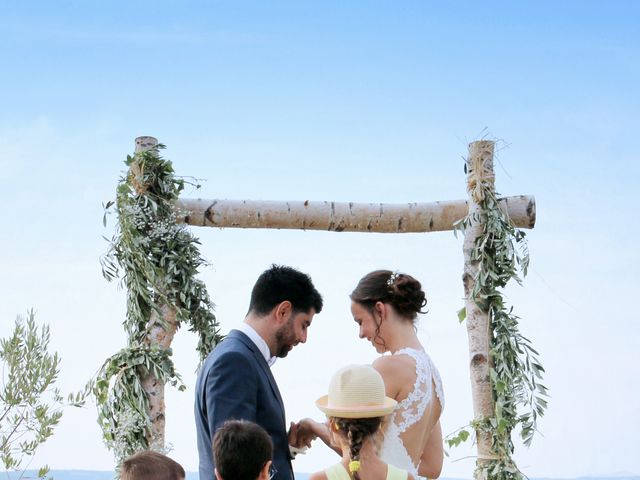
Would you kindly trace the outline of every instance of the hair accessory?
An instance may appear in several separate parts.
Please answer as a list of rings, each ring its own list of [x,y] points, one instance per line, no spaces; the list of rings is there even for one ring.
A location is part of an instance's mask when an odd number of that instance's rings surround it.
[[[396,271],[394,272],[392,272],[387,281],[387,286],[392,286],[395,282],[399,275],[400,274]]]
[[[356,472],[360,470],[360,461],[356,460],[354,460],[349,462],[349,471],[352,472]]]
[[[392,412],[397,403],[395,400],[386,396],[384,382],[380,374],[370,365],[350,365],[339,370],[333,376],[330,383],[328,394],[322,397],[316,401],[316,406],[329,417],[350,418],[372,418],[386,416]]]

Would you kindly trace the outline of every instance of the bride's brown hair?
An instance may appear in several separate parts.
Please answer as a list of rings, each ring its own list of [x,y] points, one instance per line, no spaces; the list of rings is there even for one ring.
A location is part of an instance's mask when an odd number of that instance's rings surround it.
[[[389,270],[376,270],[366,275],[360,280],[350,296],[351,300],[361,304],[372,311],[376,302],[380,301],[392,305],[397,313],[413,322],[417,317],[417,313],[427,313],[422,310],[427,304],[426,296],[419,281],[407,274],[393,272]]]
[[[376,270],[364,276],[350,295],[351,300],[362,305],[373,314],[375,305],[378,301],[392,305],[395,311],[402,317],[415,324],[418,313],[426,313],[423,309],[427,304],[426,296],[419,281],[407,274],[393,272],[389,270]],[[376,333],[374,341],[379,338],[380,323],[373,316],[376,323]],[[381,344],[385,345],[383,339]]]

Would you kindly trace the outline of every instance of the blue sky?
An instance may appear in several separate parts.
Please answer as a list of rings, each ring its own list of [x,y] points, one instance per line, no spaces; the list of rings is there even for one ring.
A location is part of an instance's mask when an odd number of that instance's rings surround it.
[[[634,426],[640,426],[637,310],[639,255],[634,193],[640,172],[636,141],[640,107],[640,6],[635,2],[180,2],[3,2],[0,6],[0,196],[4,220],[0,235],[1,334],[8,332],[14,316],[34,306],[40,320],[51,324],[54,345],[65,361],[60,384],[66,389],[78,388],[123,342],[124,293],[101,278],[98,260],[112,231],[102,227],[102,203],[110,200],[137,135],[154,135],[164,143],[178,173],[205,179],[201,191],[185,194],[209,198],[399,202],[457,199],[466,197],[462,160],[469,141],[485,136],[501,140],[496,170],[498,191],[506,195],[533,194],[537,199],[538,223],[528,235],[533,267],[524,288],[508,288],[509,299],[523,318],[522,330],[540,349],[553,399],[531,450],[518,449],[517,459],[527,475],[566,477],[640,471]],[[466,333],[454,317],[461,304],[461,243],[450,234],[367,235],[285,231],[224,231],[194,230],[212,267],[202,272],[225,330],[241,322],[254,278],[272,262],[291,264],[311,274],[326,299],[327,309],[316,319],[308,342],[274,367],[291,419],[320,415],[313,406],[333,371],[346,363],[372,361],[376,354],[357,340],[346,297],[362,274],[380,267],[410,272],[424,283],[431,304],[419,332],[444,377],[447,400],[442,429],[450,433],[470,419],[471,408],[466,359]],[[56,435],[35,458],[56,468],[109,469],[112,457],[101,444],[92,407],[67,413]],[[196,468],[195,439],[191,422],[191,390],[168,394],[168,434],[176,458],[190,470]],[[188,385],[193,385],[194,339],[184,330],[176,339],[176,362]],[[442,475],[469,477],[473,469],[472,449],[451,452]],[[316,471],[335,459],[320,445],[295,465],[298,471]]]

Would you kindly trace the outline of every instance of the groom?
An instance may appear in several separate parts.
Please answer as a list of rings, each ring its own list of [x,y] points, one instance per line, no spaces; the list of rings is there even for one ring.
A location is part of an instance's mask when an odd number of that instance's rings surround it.
[[[241,327],[231,331],[219,345],[210,353],[198,375],[196,386],[195,411],[199,460],[199,480],[215,479],[212,440],[217,428],[229,419],[240,419],[252,421],[263,427],[271,436],[274,446],[273,466],[276,480],[294,480],[289,445],[299,447],[308,441],[295,425],[287,433],[284,407],[280,393],[270,368],[277,357],[284,358],[293,347],[306,341],[308,328],[314,315],[322,310],[322,298],[307,275],[289,267],[274,265],[260,275],[253,289],[248,312]]]

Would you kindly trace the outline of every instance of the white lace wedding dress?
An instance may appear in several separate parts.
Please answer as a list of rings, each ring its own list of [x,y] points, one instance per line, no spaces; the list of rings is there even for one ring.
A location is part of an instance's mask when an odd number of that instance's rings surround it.
[[[380,457],[384,462],[408,471],[416,478],[420,478],[418,474],[418,465],[414,464],[401,439],[400,435],[422,418],[429,403],[434,400],[434,394],[439,401],[442,409],[444,409],[444,397],[441,378],[426,351],[410,348],[405,348],[395,352],[393,355],[408,355],[415,360],[416,378],[413,389],[405,399],[397,404],[385,430],[383,443],[380,452]]]

